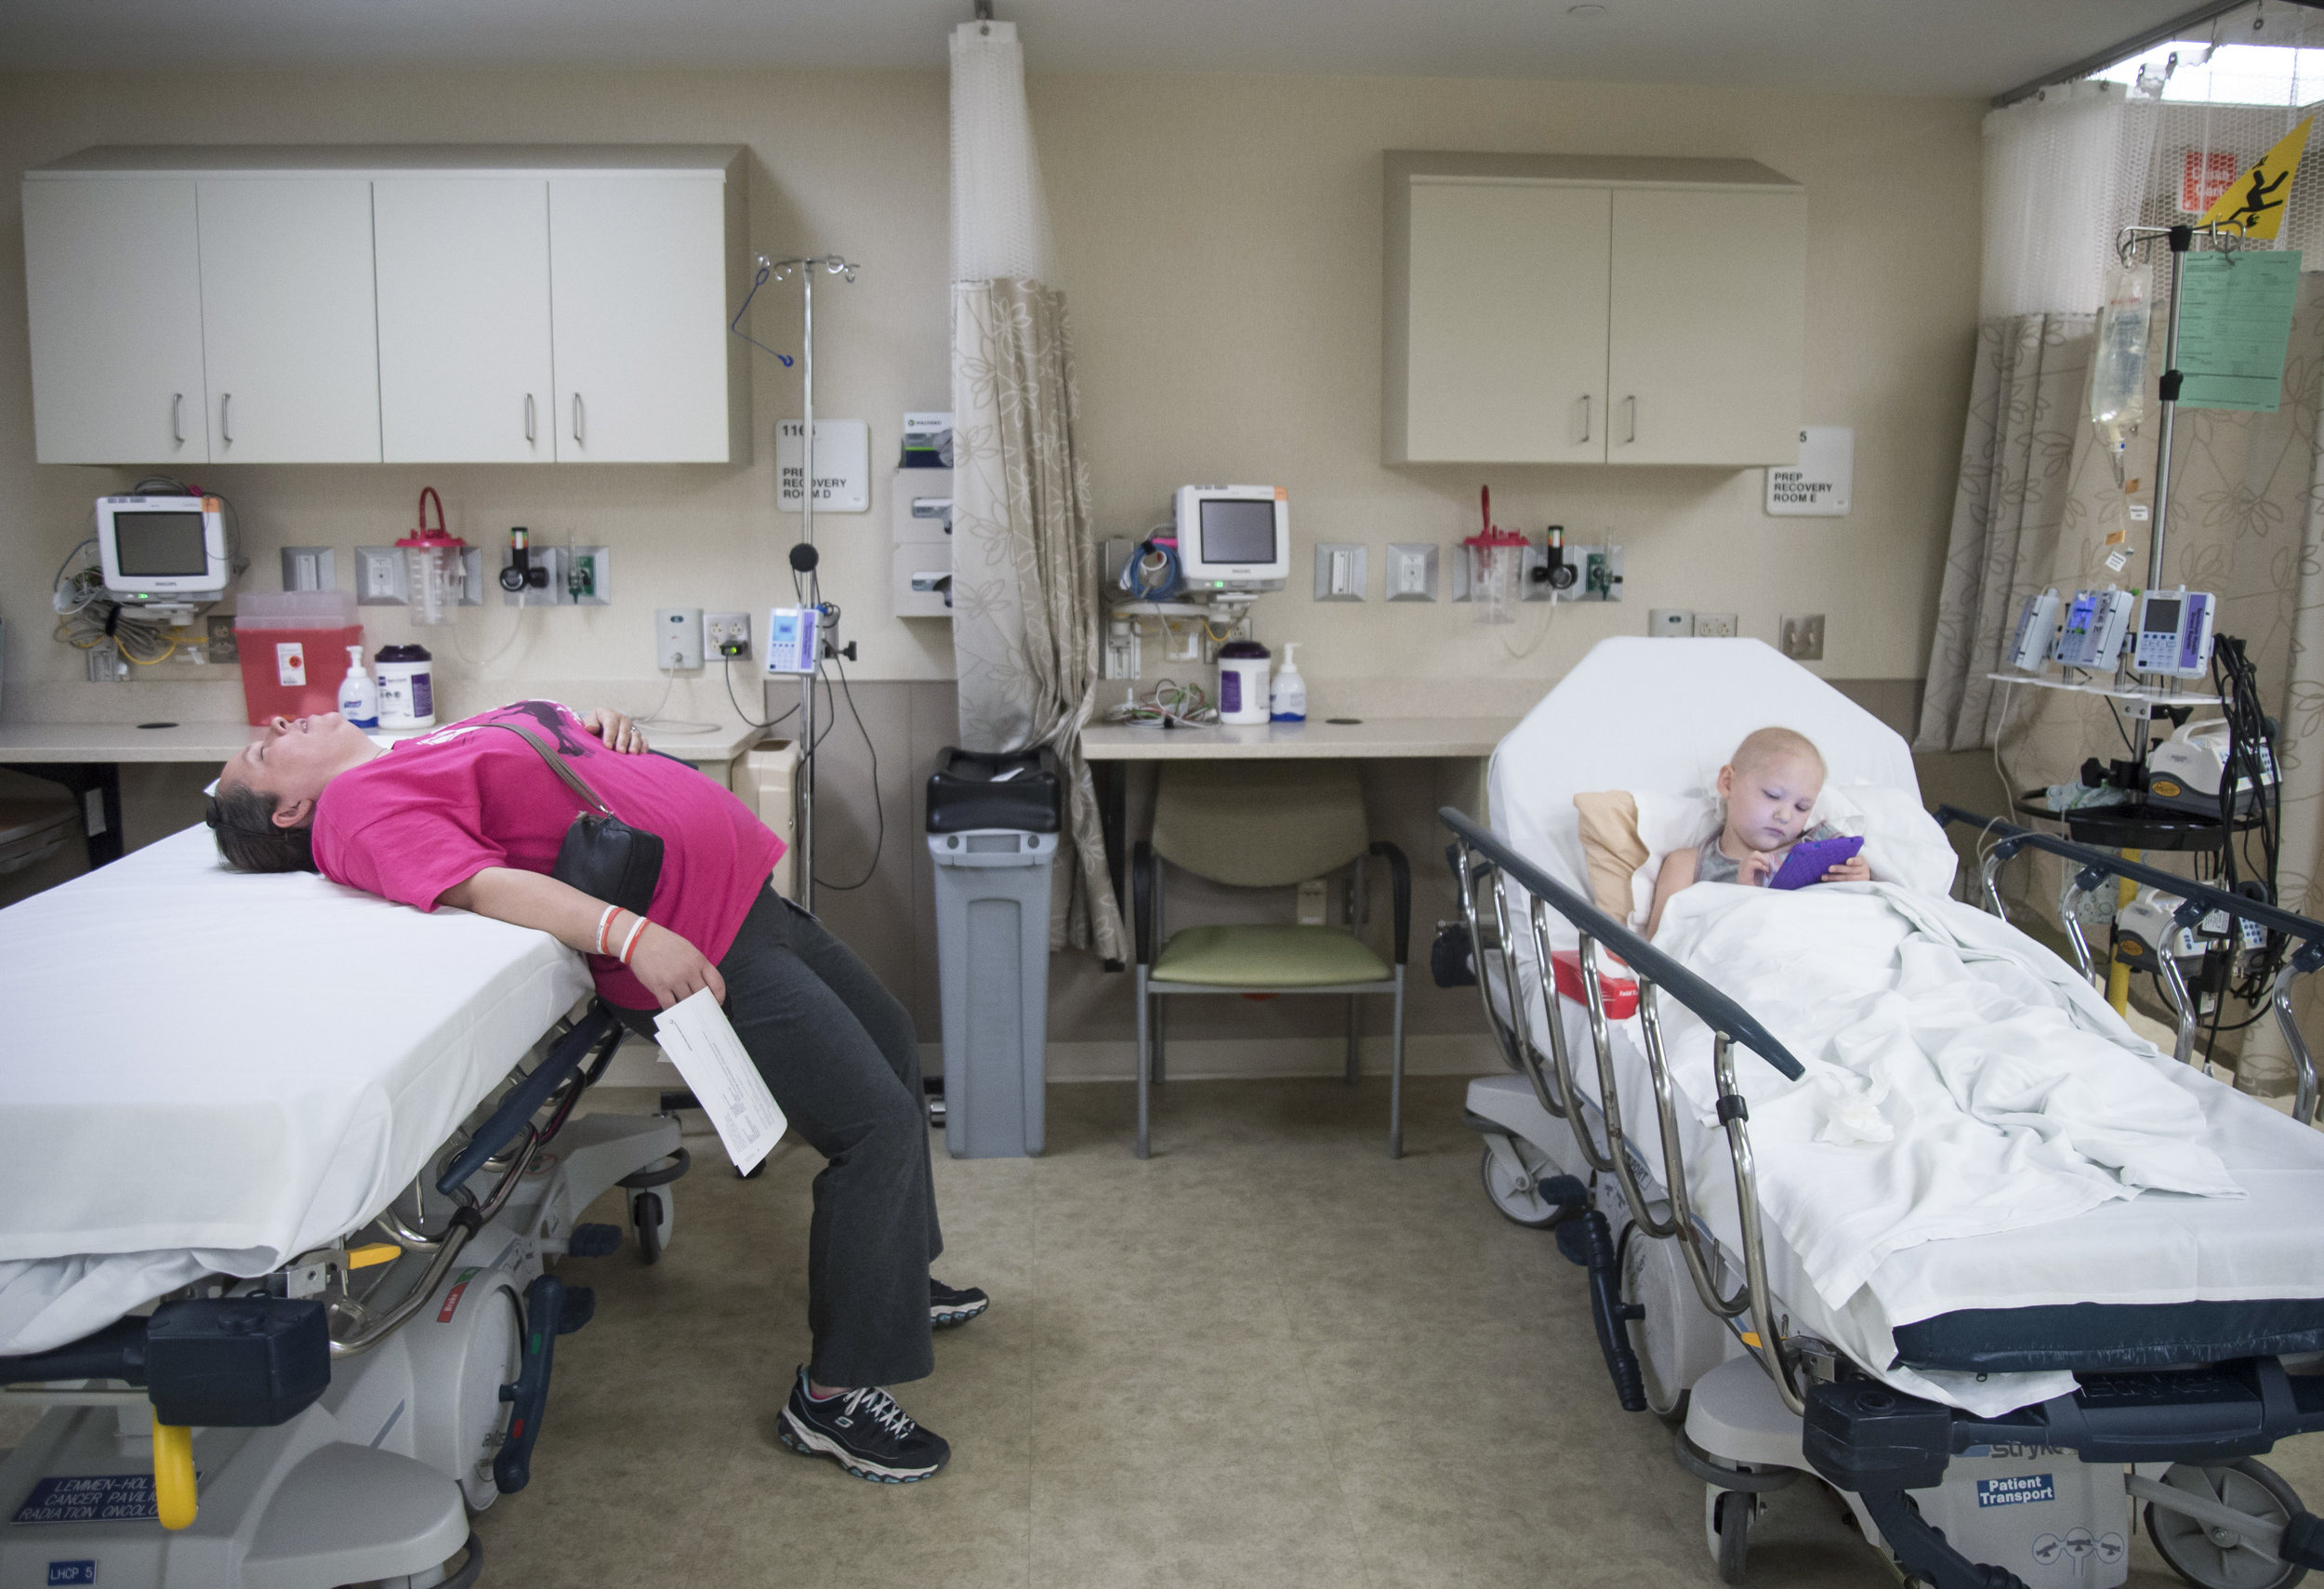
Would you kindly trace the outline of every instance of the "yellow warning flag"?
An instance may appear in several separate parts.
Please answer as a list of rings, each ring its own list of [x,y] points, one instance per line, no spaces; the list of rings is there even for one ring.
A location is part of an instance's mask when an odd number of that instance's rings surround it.
[[[2312,121],[2304,119],[2246,172],[2239,176],[2201,218],[2198,226],[2218,225],[2254,239],[2276,240],[2290,198],[2291,179],[2303,155]]]

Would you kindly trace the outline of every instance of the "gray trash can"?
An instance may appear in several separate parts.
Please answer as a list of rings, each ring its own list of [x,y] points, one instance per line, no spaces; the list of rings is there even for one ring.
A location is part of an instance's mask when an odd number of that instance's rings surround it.
[[[948,1151],[957,1158],[1021,1157],[1041,1153],[1045,1132],[1045,1052],[1051,871],[1061,825],[1062,788],[1053,755],[1047,750],[992,755],[949,748],[940,751],[928,790],[928,844],[933,860],[944,1066],[945,1129]]]

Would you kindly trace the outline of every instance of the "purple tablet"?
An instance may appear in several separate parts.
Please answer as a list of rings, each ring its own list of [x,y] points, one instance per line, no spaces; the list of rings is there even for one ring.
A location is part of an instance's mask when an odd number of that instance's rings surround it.
[[[1767,886],[1774,889],[1795,890],[1821,881],[1827,869],[1849,861],[1860,851],[1865,841],[1862,837],[1844,836],[1831,839],[1804,841],[1795,844]]]

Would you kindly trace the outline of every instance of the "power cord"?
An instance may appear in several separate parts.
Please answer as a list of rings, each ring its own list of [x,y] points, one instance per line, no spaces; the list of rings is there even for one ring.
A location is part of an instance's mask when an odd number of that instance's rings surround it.
[[[651,711],[634,720],[638,726],[655,728],[679,735],[716,733],[723,726],[717,723],[668,719],[661,715],[675,686],[676,679],[675,669],[662,668],[667,684],[662,696]]]
[[[742,706],[735,694],[732,677],[732,662],[733,658],[728,657],[724,670],[725,687],[736,712],[748,726],[761,730],[777,726],[799,711],[798,703],[773,718],[762,722],[755,719]]]
[[[875,805],[876,826],[875,852],[862,877],[850,883],[834,883],[818,877],[814,880],[817,886],[838,892],[850,892],[865,886],[875,877],[884,848],[885,828],[884,808],[879,790],[878,769],[876,747],[852,699],[852,687],[845,671],[844,663],[835,655],[830,661],[839,676],[842,694],[866,748],[870,762],[870,781]],[[830,731],[826,729],[815,743],[818,747]],[[829,699],[829,685],[825,681],[826,703]],[[812,758],[816,747],[810,747],[808,753]]]

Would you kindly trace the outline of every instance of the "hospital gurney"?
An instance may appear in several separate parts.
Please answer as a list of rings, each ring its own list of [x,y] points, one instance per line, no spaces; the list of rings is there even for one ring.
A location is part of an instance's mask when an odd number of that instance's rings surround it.
[[[668,1237],[672,1183],[688,1163],[673,1118],[574,1114],[623,1035],[574,955],[544,935],[456,911],[428,917],[306,876],[244,877],[220,867],[205,830],[193,828],[0,914],[0,1008],[7,1024],[0,1097],[0,1402],[47,1409],[28,1438],[0,1458],[0,1582],[216,1586],[473,1583],[484,1563],[467,1515],[525,1485],[546,1404],[556,1337],[588,1323],[594,1297],[547,1270],[549,1260],[610,1253],[623,1243],[618,1226],[575,1224],[590,1202],[618,1184],[649,1263]],[[363,1004],[341,992],[350,964],[379,966],[392,996]]]
[[[1881,1271],[1896,1295],[1982,1292],[1950,1313],[1892,1308],[1868,1287],[1842,1311],[1823,1304],[1779,1233],[1762,1222],[1740,1066],[1800,1074],[1799,1062],[1746,1011],[1598,909],[1576,886],[1578,868],[1542,820],[1546,798],[1496,764],[1494,833],[1446,809],[1479,986],[1514,1075],[1472,1085],[1469,1123],[1486,1134],[1486,1182],[1505,1213],[1555,1228],[1561,1251],[1589,1271],[1594,1327],[1623,1407],[1685,1420],[1673,1440],[1680,1462],[1706,1482],[1706,1534],[1725,1578],[1739,1582],[1757,1496],[1811,1473],[1832,1486],[1905,1571],[1943,1589],[2120,1583],[2138,1503],[2165,1556],[2195,1583],[2277,1585],[2324,1561],[2324,1527],[2256,1457],[2286,1436],[2324,1428],[2324,1379],[2287,1374],[2280,1359],[2324,1345],[2324,1265],[2312,1236],[2324,1205],[2324,1143],[2259,1104],[2202,1082],[2207,1127],[2229,1165],[2267,1184],[2265,1205],[2143,1197],[2059,1222],[1898,1251]],[[1851,729],[1852,706],[1763,648],[1709,642],[1724,654],[1690,679],[1711,765],[1748,730],[1770,720],[1806,726],[1842,774],[1910,778],[1900,742],[1868,718]],[[2101,1285],[2078,1305],[1999,1294],[2033,1260],[2086,1283],[2075,1246],[2206,1258],[2232,1275],[2258,1243],[2278,1251],[2259,1291],[2214,1297],[2199,1273],[2185,1304],[2125,1304]],[[1514,735],[1552,757],[1581,751],[1607,681],[1585,665]],[[1720,1105],[1709,1127],[1674,1094],[1662,1025],[1679,1010],[1710,1031]],[[1567,790],[1670,775],[1618,753]],[[1605,977],[1609,949],[1635,978],[1636,1020],[1618,1019],[1628,987]],[[2266,924],[2317,944],[2324,926],[2269,911]],[[2250,900],[2211,898],[2179,886],[2203,910],[2251,907]],[[2186,1280],[2174,1271],[2144,1280],[2150,1297]],[[1704,1194],[1706,1172],[1732,1187],[1723,1208]],[[2103,873],[2116,858],[2085,851],[2072,859]]]

